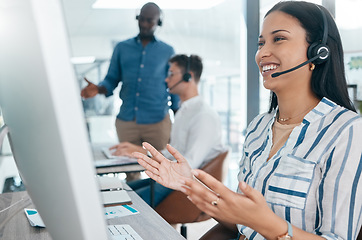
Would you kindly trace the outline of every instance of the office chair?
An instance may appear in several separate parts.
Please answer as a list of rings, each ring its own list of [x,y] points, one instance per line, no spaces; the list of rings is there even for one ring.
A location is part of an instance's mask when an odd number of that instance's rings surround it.
[[[155,209],[158,214],[162,217],[170,224],[176,224],[181,223],[181,235],[187,238],[187,230],[186,223],[191,223],[204,221],[210,219],[211,217],[199,209],[189,200],[187,198],[185,194],[179,191],[174,191],[163,200]],[[223,173],[223,165],[229,151],[225,151],[220,154],[208,163],[203,167],[201,169],[216,178],[217,180],[222,181]]]

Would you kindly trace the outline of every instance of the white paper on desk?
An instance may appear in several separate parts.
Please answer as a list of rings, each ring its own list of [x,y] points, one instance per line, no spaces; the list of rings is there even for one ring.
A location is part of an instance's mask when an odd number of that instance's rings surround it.
[[[108,225],[108,232],[111,237],[112,240],[143,240],[138,234],[131,226],[126,224],[121,224],[123,225]]]
[[[113,191],[102,191],[101,194],[101,198],[102,196],[104,206],[113,206],[118,205],[131,204],[132,202],[132,201],[126,190],[117,190]]]
[[[29,209],[25,208],[24,211],[29,221],[31,226],[36,227],[45,227],[45,225],[42,220],[37,210],[35,209]]]
[[[104,208],[106,219],[110,219],[122,217],[131,215],[138,214],[139,212],[139,211],[128,205],[120,205],[122,206],[106,207]]]
[[[123,185],[121,180],[119,178],[115,177],[106,177],[102,176],[104,177],[97,177],[100,186],[100,190],[118,190],[123,189]]]

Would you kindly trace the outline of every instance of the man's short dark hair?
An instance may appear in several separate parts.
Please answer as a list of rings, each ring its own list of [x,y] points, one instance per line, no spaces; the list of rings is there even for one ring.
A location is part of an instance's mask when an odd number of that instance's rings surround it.
[[[202,73],[203,67],[202,60],[199,56],[195,55],[192,55],[188,56],[184,54],[180,54],[172,57],[169,61],[171,63],[176,63],[183,71],[185,73],[187,68],[189,68],[189,71],[194,73],[194,81],[198,83],[200,79]]]

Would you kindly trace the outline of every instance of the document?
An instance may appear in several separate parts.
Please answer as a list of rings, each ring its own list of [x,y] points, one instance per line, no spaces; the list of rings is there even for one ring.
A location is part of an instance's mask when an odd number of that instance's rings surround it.
[[[100,189],[102,191],[118,190],[122,190],[123,188],[122,180],[116,177],[98,177],[97,175],[97,179],[99,183]]]
[[[122,206],[108,207],[104,208],[106,219],[110,219],[122,217],[132,215],[139,214],[139,211],[132,207],[128,205],[120,205]]]
[[[45,227],[45,225],[41,217],[36,209],[31,209],[25,208],[24,211],[28,219],[31,226],[36,227]]]
[[[119,178],[115,177],[97,177],[97,178],[99,185],[104,206],[114,206],[118,205],[131,204],[132,202],[130,197],[126,190],[123,189],[123,185],[121,180]]]

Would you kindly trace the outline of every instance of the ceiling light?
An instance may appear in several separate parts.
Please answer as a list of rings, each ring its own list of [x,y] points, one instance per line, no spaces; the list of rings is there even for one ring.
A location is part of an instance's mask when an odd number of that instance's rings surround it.
[[[215,6],[225,1],[226,0],[181,0],[183,1],[175,0],[153,0],[161,9],[207,9]],[[92,7],[96,9],[140,9],[143,5],[150,1],[144,0],[96,0]]]
[[[87,64],[94,63],[96,59],[94,56],[85,56],[83,57],[72,57],[71,59],[71,63],[74,64]]]

